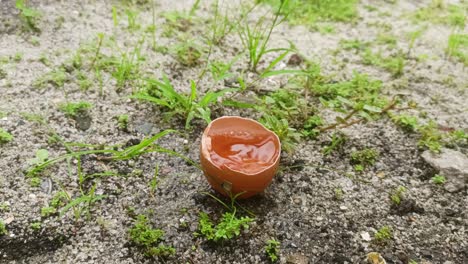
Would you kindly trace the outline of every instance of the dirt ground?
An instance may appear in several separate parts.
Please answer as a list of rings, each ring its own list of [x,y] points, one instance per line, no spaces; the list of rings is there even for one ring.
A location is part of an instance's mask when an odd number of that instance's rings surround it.
[[[163,14],[174,11],[188,12],[195,1],[156,0],[155,19],[157,51],[151,49],[151,34],[144,29],[153,23],[152,9],[146,4],[132,4],[131,9],[137,11],[140,28],[130,32],[124,11],[120,12],[116,27],[111,8],[121,4],[117,1],[30,1],[29,5],[40,11],[40,33],[25,31],[13,1],[0,0],[0,58],[6,58],[0,65],[6,76],[0,79],[0,127],[12,135],[14,140],[0,146],[0,218],[6,225],[7,234],[0,236],[0,263],[270,263],[264,249],[267,239],[274,238],[280,242],[279,263],[367,263],[367,253],[377,252],[389,263],[468,263],[468,199],[466,186],[452,193],[430,181],[437,171],[425,162],[418,147],[419,134],[405,132],[386,117],[341,129],[348,139],[342,147],[326,156],[321,150],[331,142],[332,131],[321,133],[317,139],[300,141],[292,154],[282,153],[281,170],[264,193],[239,203],[256,216],[254,222],[236,238],[218,244],[193,235],[199,228],[199,213],[203,211],[217,219],[224,211],[224,207],[203,192],[213,193],[199,168],[179,158],[159,153],[150,153],[135,159],[113,163],[111,169],[124,176],[103,177],[88,183],[85,188],[95,185],[96,195],[106,195],[76,220],[72,210],[62,216],[55,214],[47,218],[41,215],[41,208],[48,206],[56,193],[64,189],[73,198],[80,194],[75,158],[56,164],[41,174],[39,186],[33,186],[26,173],[37,150],[46,148],[51,158],[68,153],[60,142],[50,142],[51,130],[66,142],[100,145],[131,145],[147,136],[171,128],[185,132],[169,134],[158,141],[161,146],[176,151],[198,162],[200,138],[205,125],[197,120],[190,130],[184,130],[184,122],[164,121],[161,108],[129,98],[138,82],[120,88],[111,74],[103,73],[101,94],[98,81],[92,78],[91,88],[83,92],[73,76],[65,80],[63,87],[58,88],[49,82],[44,88],[35,88],[38,78],[71,60],[79,47],[96,42],[99,32],[113,38],[112,45],[104,41],[102,53],[130,52],[144,36],[141,52],[145,58],[139,66],[141,74],[158,78],[166,74],[178,91],[189,92],[190,80],[196,80],[205,67],[205,57],[193,67],[183,66],[171,52],[160,52],[165,47],[169,49],[181,41],[166,32],[169,21]],[[358,5],[358,19],[352,23],[333,22],[334,33],[321,33],[303,25],[291,25],[286,22],[274,29],[270,43],[271,48],[288,46],[291,41],[303,56],[320,64],[323,73],[338,81],[351,79],[355,70],[383,82],[383,94],[389,98],[402,93],[405,102],[416,101],[419,108],[408,113],[424,114],[421,120],[433,120],[441,127],[468,131],[468,68],[462,63],[446,55],[447,40],[453,31],[450,26],[430,22],[407,55],[403,74],[397,77],[380,67],[364,64],[358,51],[341,49],[340,40],[374,41],[386,25],[392,25],[386,32],[396,38],[397,49],[407,51],[411,45],[407,34],[423,27],[407,17],[432,1],[361,1]],[[165,231],[163,243],[175,248],[175,255],[164,258],[148,257],[130,241],[128,232],[137,214],[147,214],[152,225]],[[202,46],[207,35],[207,20],[212,14],[212,1],[202,1],[191,25],[183,25],[191,39]],[[222,44],[213,49],[210,60],[230,60],[243,51],[238,35],[231,32]],[[373,147],[379,154],[377,162],[362,172],[355,171],[349,157],[353,151]],[[72,119],[59,110],[60,103],[86,101],[93,104],[87,115]],[[283,75],[259,79],[253,91],[259,94],[278,89],[286,83],[289,77]],[[107,170],[110,165],[93,155],[84,155],[80,161],[84,171],[90,174]],[[239,115],[257,119],[260,113],[244,109],[220,108],[213,111],[212,118],[223,115]],[[221,88],[226,82],[213,80],[206,74],[197,85],[204,92]],[[400,185],[406,188],[404,203],[397,207],[388,196]],[[382,242],[375,239],[374,234],[385,225],[391,227],[392,238]],[[156,164],[160,169],[157,189],[152,193],[147,185],[153,177]],[[116,116],[129,115],[128,129],[119,128]],[[247,66],[245,55],[232,68],[238,73]],[[252,20],[271,9],[267,5],[254,10]],[[261,62],[263,66],[278,55],[269,54]],[[237,10],[239,2],[229,2],[229,8]],[[331,112],[323,117],[332,121],[336,114]],[[278,67],[287,67],[288,55]],[[38,122],[32,115],[41,116],[46,123]],[[467,155],[466,145],[456,150]],[[39,230],[32,228],[32,223],[40,223]],[[390,51],[384,50],[383,55],[394,56]],[[460,32],[468,34],[467,25]]]

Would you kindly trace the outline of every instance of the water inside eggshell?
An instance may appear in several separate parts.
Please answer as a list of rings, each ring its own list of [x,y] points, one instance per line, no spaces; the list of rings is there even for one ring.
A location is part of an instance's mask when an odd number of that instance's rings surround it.
[[[213,163],[220,167],[228,167],[233,170],[249,174],[254,174],[259,172],[272,165],[275,161],[277,151],[274,141],[275,139],[273,135],[267,133],[255,134],[245,131],[237,131],[221,132],[220,132],[209,135],[211,142],[210,157]]]

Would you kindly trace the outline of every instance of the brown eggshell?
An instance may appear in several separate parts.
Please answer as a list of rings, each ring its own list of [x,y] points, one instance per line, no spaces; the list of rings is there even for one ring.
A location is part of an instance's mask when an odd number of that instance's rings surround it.
[[[200,151],[200,157],[202,168],[207,179],[211,186],[217,191],[226,196],[234,196],[241,193],[238,198],[248,198],[263,191],[271,182],[278,168],[280,157],[281,144],[279,139],[275,133],[269,130],[259,123],[251,119],[234,116],[225,116],[212,121],[205,130],[202,137]],[[273,162],[258,172],[250,173],[233,169],[228,166],[220,166],[216,164],[211,160],[212,144],[211,136],[220,133],[232,132],[248,132],[255,135],[272,137],[275,148],[275,152],[273,155]]]

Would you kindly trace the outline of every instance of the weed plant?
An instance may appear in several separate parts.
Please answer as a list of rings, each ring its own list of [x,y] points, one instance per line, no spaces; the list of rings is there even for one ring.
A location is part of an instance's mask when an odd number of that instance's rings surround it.
[[[33,83],[33,87],[40,89],[46,88],[48,83],[49,84],[50,84],[56,88],[62,88],[64,85],[68,80],[69,79],[66,72],[63,68],[59,68],[54,70],[53,70],[43,75],[36,79]]]
[[[6,235],[8,233],[6,227],[5,223],[0,219],[0,236]]]
[[[265,23],[266,17],[264,16],[259,19],[253,27],[248,20],[248,13],[254,9],[251,9],[246,13],[242,15],[242,17],[238,23],[238,33],[243,46],[248,52],[250,70],[257,72],[259,63],[263,57],[267,54],[275,52],[282,52],[280,58],[285,56],[289,51],[289,49],[281,48],[269,49],[267,46],[274,28],[278,26],[284,19],[280,19],[280,15],[288,0],[281,0],[278,8],[273,20],[268,27]],[[271,64],[266,68],[272,68]]]
[[[25,30],[34,32],[38,33],[42,32],[38,24],[41,18],[41,13],[38,11],[32,8],[27,5],[27,0],[16,0],[15,4],[16,8],[20,11],[20,17],[23,22]]]
[[[274,6],[278,6],[284,2],[285,4],[282,10],[279,10],[281,14],[286,16],[290,24],[304,24],[313,27],[315,26],[317,22],[329,21],[334,22],[351,22],[358,17],[358,10],[357,5],[359,1],[355,0],[291,0],[287,1],[281,0],[258,0],[258,2],[270,4]]]
[[[456,34],[454,33],[449,36],[448,42],[448,46],[446,50],[447,55],[456,58],[466,66],[468,66],[468,34]]]
[[[437,174],[435,175],[434,175],[431,179],[434,184],[436,184],[440,185],[445,184],[446,180],[445,176]]]
[[[177,92],[167,77],[163,77],[162,81],[148,78],[146,87],[132,96],[131,98],[147,101],[161,107],[165,110],[165,118],[168,120],[174,117],[178,117],[185,120],[185,128],[188,129],[192,120],[198,117],[208,123],[211,121],[211,106],[216,103],[218,99],[222,97],[225,93],[236,91],[236,89],[225,89],[215,92],[209,91],[201,98],[198,96],[197,89],[195,82],[191,81],[190,87],[191,91],[190,94],[185,94]]]
[[[13,136],[9,133],[3,129],[1,127],[0,130],[0,145],[3,144],[7,143],[13,140]]]
[[[61,104],[59,106],[59,110],[60,110],[65,113],[66,116],[70,117],[75,118],[80,114],[85,112],[92,108],[93,106],[91,103],[83,101],[82,101],[74,103],[72,102]]]
[[[278,259],[280,247],[280,242],[272,238],[267,241],[267,245],[265,247],[265,252],[271,262],[276,262]]]
[[[155,229],[150,226],[148,218],[144,215],[138,215],[135,222],[134,226],[129,230],[130,240],[142,249],[145,255],[155,257],[167,257],[175,254],[175,248],[161,244],[159,243],[163,240],[164,232],[160,229]]]
[[[365,168],[374,164],[378,158],[379,154],[375,149],[368,148],[361,150],[351,153],[351,163],[359,165]]]
[[[390,197],[391,201],[396,205],[400,205],[402,200],[403,200],[405,194],[407,190],[404,186],[400,186],[391,192]]]
[[[380,242],[385,242],[391,239],[393,235],[392,234],[392,229],[388,226],[384,226],[377,230],[377,231],[374,236],[377,241]]]

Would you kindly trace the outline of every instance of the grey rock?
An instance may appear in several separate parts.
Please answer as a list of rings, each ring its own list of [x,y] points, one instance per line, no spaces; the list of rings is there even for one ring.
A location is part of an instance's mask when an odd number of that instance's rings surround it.
[[[289,264],[305,264],[309,263],[309,261],[308,257],[298,253],[287,256],[287,260],[286,263]]]
[[[468,158],[463,154],[457,151],[449,149],[443,148],[440,153],[433,153],[429,151],[425,151],[422,155],[423,159],[428,163],[435,169],[439,171],[441,175],[446,176],[447,182],[444,186],[447,191],[452,192],[456,192],[461,190],[465,187],[468,180]]]
[[[142,134],[147,135],[151,134],[153,128],[153,124],[147,122],[143,122],[143,123],[137,125],[135,128],[136,131]]]
[[[83,131],[87,130],[90,128],[92,121],[92,119],[88,112],[82,112],[78,114],[75,119],[76,123],[76,128]]]

